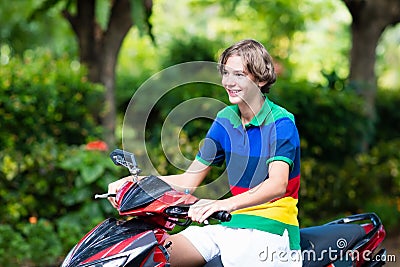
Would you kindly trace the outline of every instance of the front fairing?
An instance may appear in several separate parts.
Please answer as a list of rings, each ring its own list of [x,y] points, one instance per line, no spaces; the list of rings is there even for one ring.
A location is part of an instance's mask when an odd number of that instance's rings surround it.
[[[164,195],[164,193],[174,190],[169,185],[157,177],[155,176],[149,176],[142,179],[136,183],[129,183],[125,184],[123,188],[117,193],[116,200],[120,213],[124,213],[144,206],[150,203]]]
[[[161,179],[155,176],[148,176],[136,183],[127,181],[117,193],[116,198],[119,214],[123,216],[136,216],[159,215],[163,215],[164,210],[168,207],[178,205],[186,205],[195,203],[198,199],[192,195],[177,191]]]

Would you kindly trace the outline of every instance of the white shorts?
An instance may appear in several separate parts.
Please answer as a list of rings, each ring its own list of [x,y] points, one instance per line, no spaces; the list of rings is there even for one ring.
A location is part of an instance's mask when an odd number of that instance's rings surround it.
[[[196,248],[207,262],[220,254],[224,267],[263,266],[281,266],[302,267],[301,250],[290,250],[288,234],[286,230],[282,236],[258,230],[253,229],[235,228],[231,228],[220,225],[211,225],[203,227],[193,226],[189,227],[181,232]]]

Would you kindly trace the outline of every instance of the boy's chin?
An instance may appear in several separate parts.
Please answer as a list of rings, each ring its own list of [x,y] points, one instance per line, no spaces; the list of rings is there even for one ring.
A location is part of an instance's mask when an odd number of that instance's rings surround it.
[[[231,104],[238,104],[242,102],[243,102],[242,98],[238,96],[229,96],[229,100]]]

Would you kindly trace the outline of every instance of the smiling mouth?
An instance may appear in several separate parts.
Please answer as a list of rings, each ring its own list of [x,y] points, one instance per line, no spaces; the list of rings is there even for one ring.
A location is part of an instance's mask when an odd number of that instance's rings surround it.
[[[235,96],[236,95],[240,92],[242,91],[240,90],[229,90],[228,88],[227,92],[228,90],[229,95]]]

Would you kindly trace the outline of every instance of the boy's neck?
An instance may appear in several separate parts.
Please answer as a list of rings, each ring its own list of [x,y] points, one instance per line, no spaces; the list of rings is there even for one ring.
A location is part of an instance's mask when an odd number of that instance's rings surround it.
[[[261,109],[265,101],[265,99],[262,95],[258,98],[254,99],[254,101],[250,102],[244,102],[238,105],[240,111],[242,123],[244,125],[248,124],[259,112]]]

